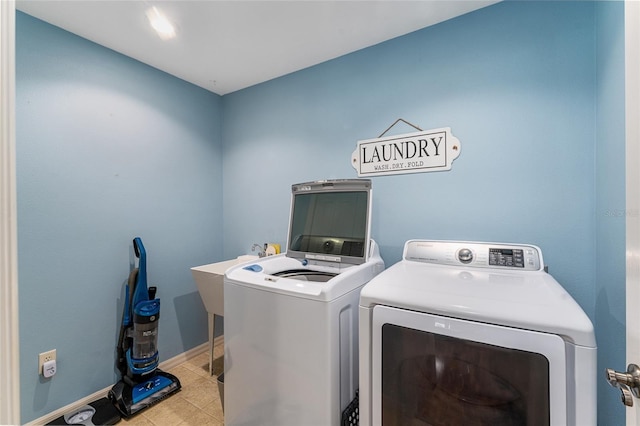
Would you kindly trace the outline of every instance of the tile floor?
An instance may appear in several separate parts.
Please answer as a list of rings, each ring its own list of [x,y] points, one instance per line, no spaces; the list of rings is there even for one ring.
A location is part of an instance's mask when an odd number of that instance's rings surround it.
[[[217,385],[217,376],[223,372],[223,344],[218,344],[214,349],[213,376],[209,376],[209,353],[203,353],[168,371],[178,377],[182,386],[181,390],[166,399],[128,419],[122,419],[119,425],[144,426],[200,426],[205,425],[220,426],[224,425],[223,413]]]

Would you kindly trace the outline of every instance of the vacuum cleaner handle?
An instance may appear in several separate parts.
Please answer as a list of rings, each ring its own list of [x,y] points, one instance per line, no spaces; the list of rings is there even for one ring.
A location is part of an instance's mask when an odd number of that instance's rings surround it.
[[[140,237],[135,237],[133,240],[134,251],[139,258],[138,267],[138,273],[136,279],[135,287],[131,301],[132,308],[134,309],[139,302],[149,300],[149,295],[147,285],[146,258],[146,251]]]
[[[146,252],[144,246],[140,237],[135,237],[133,240],[133,245],[135,254],[137,258],[141,259],[145,257],[146,257]]]

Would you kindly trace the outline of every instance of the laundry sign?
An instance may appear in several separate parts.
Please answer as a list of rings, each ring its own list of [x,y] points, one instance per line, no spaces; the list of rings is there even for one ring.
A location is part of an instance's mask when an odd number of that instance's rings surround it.
[[[460,141],[452,135],[450,128],[441,128],[418,132],[358,141],[357,148],[352,155],[352,164],[360,177],[396,174],[416,173],[451,170],[452,162],[460,155]]]

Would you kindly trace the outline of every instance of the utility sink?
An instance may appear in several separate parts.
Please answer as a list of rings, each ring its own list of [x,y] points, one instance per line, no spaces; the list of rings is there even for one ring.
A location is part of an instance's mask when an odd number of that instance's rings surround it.
[[[197,285],[198,290],[207,311],[208,315],[209,350],[210,354],[209,365],[209,373],[212,374],[214,336],[215,316],[224,316],[224,273],[230,268],[239,264],[249,262],[258,259],[258,256],[246,255],[242,255],[234,259],[195,267],[191,268],[192,275]]]

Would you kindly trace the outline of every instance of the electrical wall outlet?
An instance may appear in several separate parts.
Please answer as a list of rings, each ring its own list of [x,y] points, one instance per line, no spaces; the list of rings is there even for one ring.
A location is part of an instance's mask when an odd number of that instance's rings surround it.
[[[56,359],[56,349],[55,349],[45,352],[39,354],[38,373],[42,375],[43,373],[43,366],[45,362],[51,361],[55,361]]]

